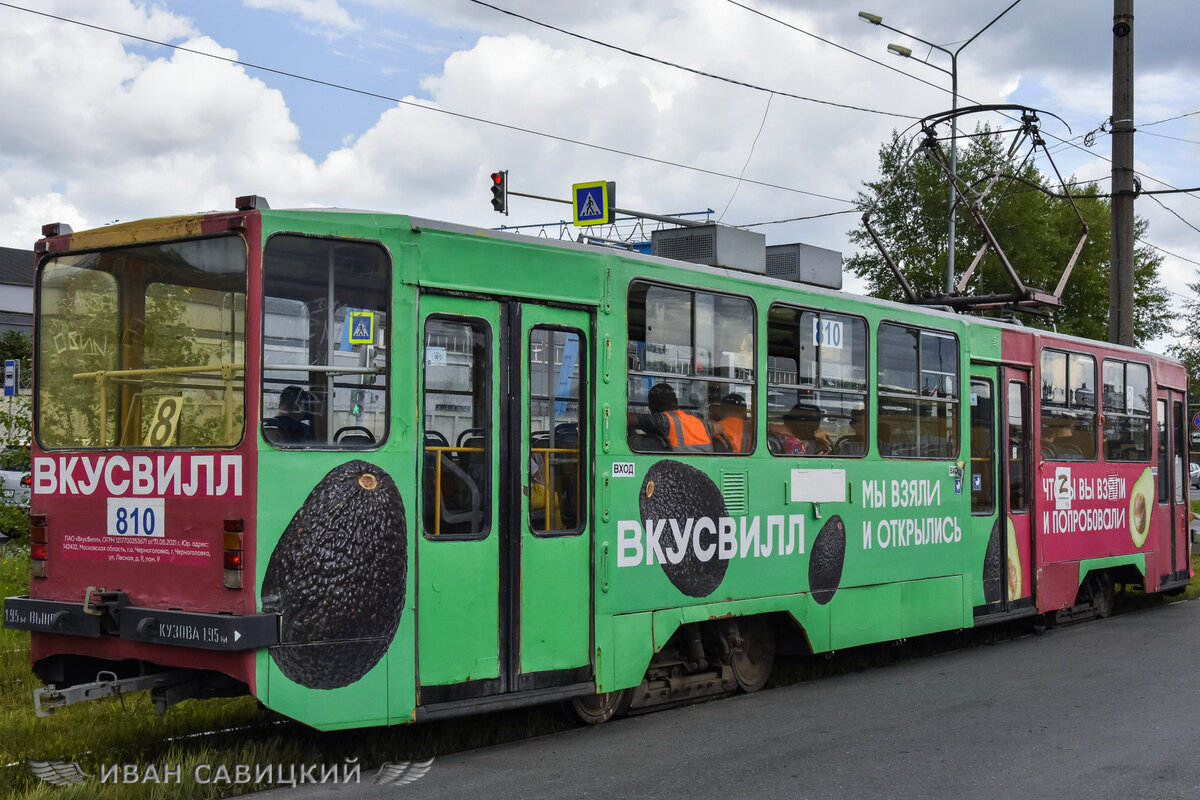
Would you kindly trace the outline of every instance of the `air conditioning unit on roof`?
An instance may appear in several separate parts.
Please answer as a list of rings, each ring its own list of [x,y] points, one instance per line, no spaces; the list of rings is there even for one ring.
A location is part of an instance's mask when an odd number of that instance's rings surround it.
[[[766,272],[765,235],[751,231],[713,224],[658,230],[652,231],[652,254],[666,258],[741,270],[761,274]]]
[[[800,243],[766,246],[766,275],[792,281],[838,290],[842,289],[842,256],[840,252]]]

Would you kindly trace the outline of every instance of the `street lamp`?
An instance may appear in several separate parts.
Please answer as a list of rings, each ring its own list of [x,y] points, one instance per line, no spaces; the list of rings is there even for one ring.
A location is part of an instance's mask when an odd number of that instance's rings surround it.
[[[957,85],[957,58],[959,53],[1021,1],[1015,0],[1009,6],[953,51],[891,26],[884,24],[881,16],[863,11],[858,12],[858,17],[869,23],[882,27],[919,42],[948,55],[951,62],[951,68],[947,70],[926,60],[920,62],[951,76],[952,101],[950,170],[951,176],[949,197],[950,201],[948,229],[948,257],[946,287],[946,295],[951,294],[954,289],[955,267],[955,204],[957,196],[955,182],[957,175],[957,120],[953,113],[957,111],[958,90]],[[908,58],[912,56],[911,48],[896,44],[889,44],[887,50],[897,56]]]

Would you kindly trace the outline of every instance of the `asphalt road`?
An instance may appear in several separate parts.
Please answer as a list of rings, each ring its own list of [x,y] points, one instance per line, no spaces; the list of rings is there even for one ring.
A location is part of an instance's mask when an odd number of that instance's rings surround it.
[[[1200,798],[1200,715],[1196,706],[1200,601],[1161,607],[880,668],[642,716],[506,745],[437,758],[426,776],[403,786],[373,786],[374,770],[363,772],[363,784],[307,786],[263,792],[263,798],[533,798],[1035,798]]]

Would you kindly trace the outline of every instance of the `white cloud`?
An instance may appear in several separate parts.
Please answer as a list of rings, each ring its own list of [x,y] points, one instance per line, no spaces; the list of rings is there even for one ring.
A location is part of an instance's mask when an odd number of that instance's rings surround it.
[[[59,218],[79,228],[120,219],[229,207],[236,194],[265,194],[274,207],[328,205],[397,211],[486,226],[561,220],[570,214],[564,206],[515,197],[507,219],[490,211],[487,174],[508,168],[513,190],[566,199],[573,181],[615,179],[618,205],[659,214],[723,207],[737,191],[724,220],[736,224],[844,210],[847,204],[737,180],[763,120],[767,94],[659,65],[535,26],[474,4],[419,0],[246,0],[247,4],[286,13],[329,32],[353,34],[356,15],[386,15],[397,30],[405,29],[398,10],[418,14],[428,26],[455,26],[438,44],[455,48],[421,85],[422,104],[563,138],[543,137],[407,106],[306,87],[332,121],[343,103],[378,103],[375,121],[346,136],[342,127],[330,140],[342,146],[316,158],[305,155],[288,101],[296,82],[20,12],[0,8],[0,185],[9,201],[0,205],[0,244],[28,247],[42,223]],[[783,0],[754,7],[929,82],[922,83],[726,3],[512,0],[504,6],[534,18],[659,58],[789,93],[918,117],[949,108],[948,77],[919,64],[886,56],[885,45],[897,37],[860,21],[842,4]],[[959,63],[962,96],[985,102],[1033,102],[1065,117],[1078,136],[1107,117],[1111,20],[1092,10],[1074,26],[1046,29],[1043,18],[1092,8],[1082,0],[1064,0],[1065,10],[1020,5],[966,50]],[[909,129],[912,119],[854,111],[775,95],[745,178],[839,198],[851,198],[877,170],[877,150],[893,130]],[[257,63],[260,52],[236,52],[204,23],[171,13],[171,2],[47,0],[45,11]],[[1140,119],[1159,119],[1188,111],[1178,103],[1200,90],[1200,64],[1194,54],[1152,55],[1138,82]],[[925,8],[899,0],[873,0],[874,12],[933,41],[961,41],[987,19],[973,5],[937,0]],[[1184,186],[1200,165],[1198,146],[1145,137],[1138,144],[1139,168]],[[800,240],[844,251],[857,214],[764,228],[771,242]],[[1200,261],[1200,235],[1143,199],[1137,211],[1151,220],[1150,241]],[[1108,175],[1108,141],[1102,136],[1092,149],[1055,149],[1063,173],[1098,179]],[[1200,140],[1200,116],[1150,128],[1147,132]],[[1194,267],[1170,258],[1163,275],[1177,292],[1194,276]],[[1169,196],[1163,200],[1194,220],[1193,198]],[[286,49],[287,27],[257,32]],[[1158,11],[1139,14],[1141,31],[1157,26]],[[1044,119],[1048,134],[1070,136],[1057,123]],[[581,146],[561,139],[594,143],[618,152]]]
[[[250,7],[298,15],[304,22],[315,25],[331,35],[338,35],[360,29],[361,25],[353,19],[347,11],[340,6],[337,0],[242,0]]]

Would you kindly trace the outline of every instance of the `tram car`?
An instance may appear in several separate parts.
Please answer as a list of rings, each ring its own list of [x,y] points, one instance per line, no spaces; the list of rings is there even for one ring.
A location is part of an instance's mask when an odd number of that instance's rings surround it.
[[[80,232],[49,224],[37,244],[30,593],[4,600],[4,626],[30,632],[39,712],[113,692],[148,688],[160,708],[184,698],[246,694],[319,730],[397,724],[524,704],[565,701],[587,722],[716,693],[761,688],[778,653],[818,653],[1038,615],[1108,614],[1117,583],[1160,594],[1180,591],[1190,580],[1184,366],[1148,352],[863,296],[767,274],[760,235],[711,225],[672,234],[689,261],[383,214],[330,210],[275,210],[253,195],[227,211],[126,223]]]

